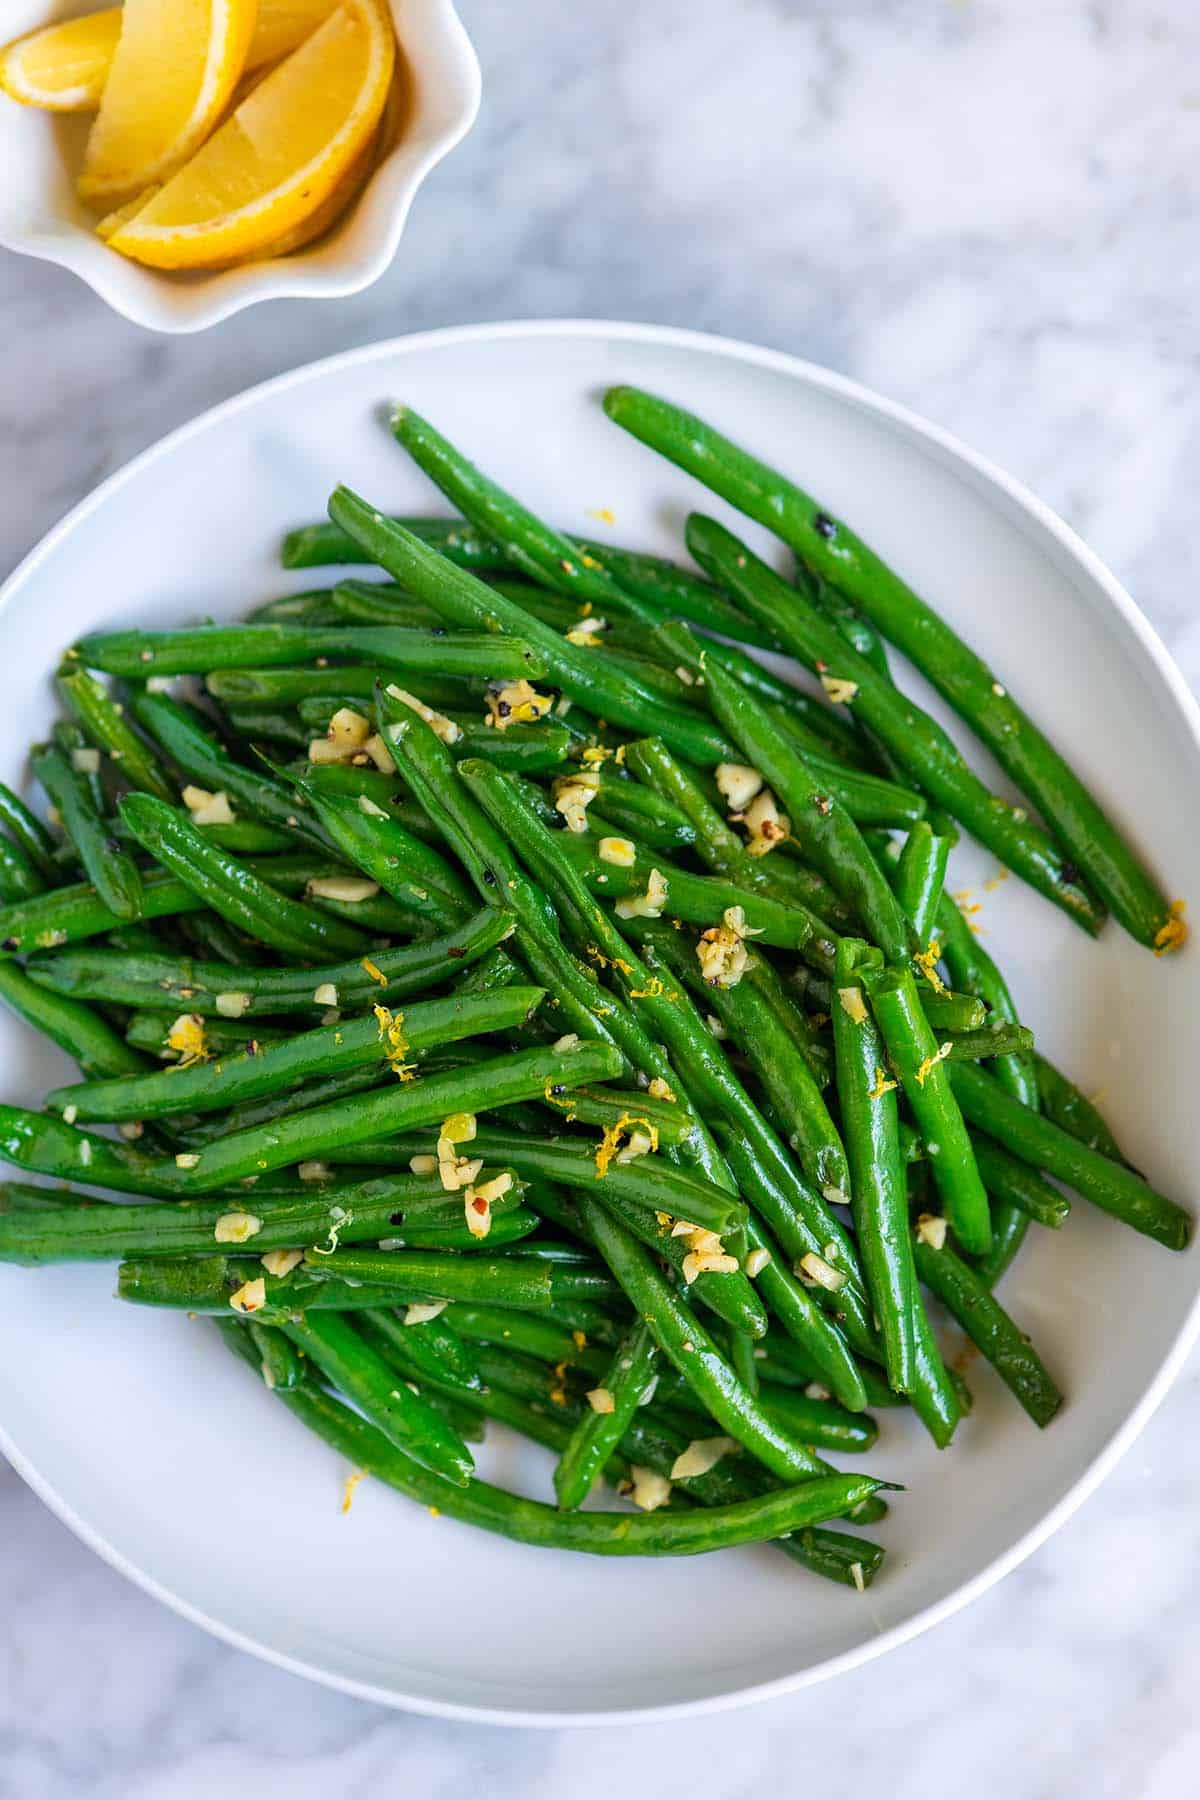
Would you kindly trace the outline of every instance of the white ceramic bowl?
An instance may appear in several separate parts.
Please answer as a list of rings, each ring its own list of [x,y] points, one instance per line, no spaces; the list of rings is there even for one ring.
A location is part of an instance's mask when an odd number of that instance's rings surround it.
[[[978,1359],[969,1368],[978,1403],[952,1450],[939,1456],[905,1414],[887,1410],[869,1467],[910,1484],[877,1534],[890,1550],[884,1573],[865,1598],[807,1576],[764,1548],[680,1562],[613,1562],[521,1548],[429,1514],[368,1481],[345,1518],[339,1509],[345,1469],[233,1361],[205,1323],[116,1305],[105,1268],[0,1269],[0,1442],[24,1475],[87,1543],[191,1619],[285,1666],[377,1700],[483,1721],[557,1723],[659,1717],[795,1688],[876,1655],[964,1605],[1040,1543],[1097,1483],[1151,1413],[1197,1332],[1198,1254],[1171,1255],[1079,1203],[1065,1231],[1032,1234],[1002,1296],[1038,1344],[1068,1397],[1061,1415],[1040,1434]],[[698,487],[610,425],[597,403],[604,384],[631,380],[682,400],[791,472],[850,520],[983,650],[1053,732],[1175,894],[1200,896],[1200,843],[1192,813],[1200,779],[1198,709],[1144,619],[1098,561],[1040,503],[938,431],[832,374],[776,354],[678,332],[626,326],[530,324],[433,333],[352,353],[278,379],[203,416],[113,477],[51,534],[9,583],[0,616],[0,773],[11,779],[53,713],[48,680],[59,650],[88,627],[230,616],[315,574],[281,578],[274,560],[281,531],[316,516],[339,478],[389,508],[435,510],[440,501],[377,420],[380,400],[410,400],[501,480],[563,527],[676,553],[684,510],[709,503]],[[1104,1102],[1125,1151],[1163,1188],[1197,1210],[1195,1019],[1200,1008],[1200,953],[1157,961],[1110,926],[1096,944],[1014,879],[987,890],[994,865],[969,847],[954,853],[952,887],[976,889],[982,926],[1044,1048]],[[62,1057],[0,1021],[4,1097],[34,1099],[67,1073]],[[549,1459],[496,1431],[481,1464],[495,1479],[549,1495]]]
[[[120,314],[147,328],[174,334],[202,330],[259,301],[290,297],[335,298],[364,290],[384,272],[396,254],[412,202],[425,176],[469,131],[478,110],[481,88],[480,65],[451,0],[391,0],[399,43],[407,66],[408,108],[403,131],[346,217],[311,247],[287,257],[208,274],[162,272],[139,266],[109,249],[94,233],[95,217],[76,197],[74,184],[91,115],[57,115],[22,106],[0,94],[0,246],[70,268]],[[47,23],[94,10],[101,0],[11,0],[4,8],[0,31],[5,42]]]

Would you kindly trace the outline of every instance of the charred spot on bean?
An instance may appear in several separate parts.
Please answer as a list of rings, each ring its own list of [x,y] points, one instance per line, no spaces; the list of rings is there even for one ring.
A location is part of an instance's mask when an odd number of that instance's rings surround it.
[[[3,941],[2,948],[6,951],[14,951],[18,950],[20,946],[19,939],[14,936],[9,936]]]
[[[1061,877],[1064,883],[1070,885],[1077,885],[1081,878],[1081,871],[1075,863],[1069,860],[1064,860],[1061,865]]]
[[[455,960],[463,958],[466,954],[465,948],[454,946],[447,949],[447,954],[450,958]]]
[[[119,853],[122,847],[119,839],[115,837],[111,836],[105,839],[105,847],[110,853],[115,854]]]
[[[394,1226],[399,1226],[403,1224],[405,1219],[405,1215],[403,1211],[397,1211],[389,1215],[389,1223]]]
[[[497,879],[493,871],[486,869],[483,872],[483,880],[486,885],[495,886]]]
[[[835,521],[822,511],[818,511],[813,517],[813,528],[820,536],[827,540],[832,540],[836,535],[838,527]]]

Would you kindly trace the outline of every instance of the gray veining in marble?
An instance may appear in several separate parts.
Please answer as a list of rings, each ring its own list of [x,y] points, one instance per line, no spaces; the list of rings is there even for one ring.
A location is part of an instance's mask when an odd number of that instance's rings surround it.
[[[643,0],[643,4],[465,0],[463,11],[484,63],[486,96],[479,127],[421,192],[397,266],[372,290],[344,303],[263,306],[194,339],[161,340],[123,323],[63,272],[0,255],[0,574],[109,470],[210,403],[300,361],[409,329],[481,319],[566,315],[627,317],[712,329],[796,351],[861,379],[942,423],[1026,481],[1069,519],[1128,584],[1194,681],[1200,678],[1195,472],[1200,465],[1200,11],[1193,0]],[[295,1800],[486,1792],[497,1800],[591,1800],[642,1792],[663,1800],[803,1791],[827,1800],[887,1790],[899,1800],[957,1795],[1184,1800],[1198,1785],[1200,1378],[1194,1361],[1144,1438],[1080,1515],[1003,1585],[951,1623],[878,1664],[804,1696],[705,1722],[594,1735],[506,1733],[391,1715],[302,1684],[218,1645],[132,1588],[80,1546],[9,1471],[0,1476],[0,1796],[17,1800],[203,1800],[236,1792]]]

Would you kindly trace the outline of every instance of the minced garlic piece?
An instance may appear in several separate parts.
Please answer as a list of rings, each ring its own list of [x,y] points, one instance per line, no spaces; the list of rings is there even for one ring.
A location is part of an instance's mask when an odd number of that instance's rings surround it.
[[[599,839],[597,846],[597,853],[600,860],[615,866],[624,867],[633,867],[636,861],[636,849],[634,843],[626,838],[614,836],[604,836]]]
[[[917,1218],[916,1235],[921,1242],[936,1250],[941,1250],[945,1244],[947,1233],[947,1221],[943,1216],[924,1213]]]
[[[449,746],[457,742],[462,734],[461,729],[456,723],[427,705],[416,696],[394,684],[389,684],[385,692],[392,698],[399,701],[417,714],[434,732],[441,742]]]
[[[491,1230],[492,1216],[491,1198],[488,1192],[491,1183],[476,1188],[472,1176],[464,1196],[464,1217],[470,1235],[476,1238],[486,1237]],[[477,1173],[482,1169],[482,1158],[469,1165]],[[445,1165],[441,1165],[443,1181],[445,1184]],[[464,1164],[467,1159],[460,1159]]]
[[[837,989],[839,1002],[843,1010],[854,1024],[861,1024],[866,1021],[868,1014],[861,989],[856,986]]]
[[[214,1227],[214,1238],[216,1242],[239,1244],[247,1242],[262,1229],[262,1220],[251,1213],[242,1211],[231,1211],[218,1218]]]
[[[569,775],[558,778],[552,784],[555,808],[565,819],[568,829],[577,834],[587,830],[586,809],[599,792],[599,776],[594,770],[582,769]]]
[[[417,1153],[409,1159],[409,1167],[411,1172],[418,1175],[430,1175],[436,1172],[437,1166],[437,1158],[430,1154]]]
[[[889,1079],[884,1068],[876,1066],[874,1072],[874,1084],[868,1093],[868,1099],[875,1100],[882,1098],[886,1093],[897,1089],[898,1083],[893,1079]]]
[[[747,853],[756,858],[764,856],[787,838],[790,832],[790,819],[779,810],[775,797],[770,790],[764,789],[744,811],[743,818],[748,834],[746,846]]]
[[[668,1479],[643,1465],[631,1464],[630,1471],[632,1486],[630,1497],[635,1505],[643,1511],[653,1511],[666,1504],[670,1497],[672,1484]]]
[[[438,1172],[444,1189],[449,1192],[455,1192],[468,1187],[475,1181],[483,1166],[483,1158],[473,1159],[458,1155],[451,1149],[449,1154],[442,1154],[439,1140]]]
[[[766,1248],[759,1247],[751,1250],[746,1257],[743,1265],[745,1274],[753,1280],[771,1260],[770,1252]]]
[[[682,1276],[685,1284],[690,1285],[703,1273],[735,1273],[739,1267],[737,1258],[727,1253],[703,1252],[691,1251],[684,1257],[682,1265]]]
[[[365,816],[377,818],[388,818],[388,813],[366,794],[360,794],[358,798],[358,808]]]
[[[297,1173],[300,1181],[311,1182],[327,1180],[332,1174],[332,1169],[329,1163],[318,1160],[311,1160],[300,1163],[297,1168]]]
[[[710,1438],[692,1441],[676,1459],[671,1469],[671,1480],[679,1480],[701,1476],[708,1473],[726,1455],[738,1451],[737,1441],[727,1435]]]
[[[376,732],[364,742],[361,748],[361,753],[369,758],[379,772],[390,776],[395,770],[395,762],[384,739]]]
[[[184,1014],[177,1017],[169,1029],[165,1041],[168,1048],[177,1053],[180,1059],[179,1067],[187,1067],[207,1059],[210,1054],[206,1043],[203,1017],[196,1014]]]
[[[565,1034],[554,1042],[552,1048],[557,1052],[564,1053],[573,1050],[578,1047],[581,1041],[577,1033],[572,1032]]]
[[[627,1164],[657,1148],[657,1133],[652,1136],[642,1131],[635,1130],[631,1134],[628,1142],[618,1151],[615,1159],[618,1164]]]
[[[331,742],[347,750],[359,750],[370,736],[370,722],[367,717],[350,707],[341,707],[333,714],[327,728],[327,736]]]
[[[728,1038],[728,1032],[723,1022],[714,1015],[710,1014],[705,1016],[705,1023],[711,1034],[715,1039],[722,1040]]]
[[[652,868],[649,873],[646,890],[643,895],[616,901],[615,911],[619,917],[626,918],[640,917],[655,918],[661,917],[666,905],[669,893],[667,881],[658,868]]]
[[[303,1261],[303,1251],[299,1249],[276,1249],[263,1254],[260,1261],[267,1273],[275,1277],[285,1277]]]
[[[604,1177],[624,1138],[629,1134],[631,1149],[635,1140],[645,1135],[645,1148],[632,1149],[632,1156],[643,1154],[648,1150],[658,1150],[658,1131],[647,1119],[623,1113],[613,1125],[606,1127],[595,1153],[595,1164],[599,1177]],[[636,1126],[644,1127],[644,1133],[631,1130]],[[617,1159],[627,1161],[632,1159],[628,1156]]]
[[[598,1414],[612,1414],[615,1410],[615,1400],[611,1391],[604,1387],[598,1387],[588,1391],[585,1396],[592,1410]]]
[[[831,1292],[837,1292],[846,1283],[847,1275],[813,1252],[807,1252],[796,1264],[795,1271],[798,1277],[808,1285],[820,1286]]]
[[[325,1007],[337,1007],[339,998],[337,985],[329,982],[321,983],[315,990],[312,997],[315,1004]]]
[[[424,1302],[413,1302],[408,1304],[405,1311],[403,1323],[407,1326],[413,1326],[428,1322],[440,1315],[448,1305],[448,1301],[443,1299]]]
[[[194,824],[202,827],[226,825],[234,822],[234,815],[226,793],[222,790],[214,792],[189,784],[182,791],[182,797]]]
[[[325,899],[346,904],[359,904],[378,895],[380,891],[379,884],[364,877],[344,876],[313,877],[307,882],[306,893],[310,898]]]
[[[74,1104],[70,1104],[63,1108],[62,1117],[64,1122],[69,1125],[74,1125],[78,1116],[78,1107]]]
[[[78,747],[72,750],[70,759],[72,768],[77,772],[94,775],[99,772],[100,764],[100,754],[98,749],[93,747]]]
[[[719,763],[715,771],[716,784],[731,814],[741,814],[764,786],[764,777],[755,767],[734,763]]]
[[[253,998],[249,993],[232,991],[219,993],[215,997],[216,1012],[223,1017],[238,1018],[244,1015],[251,1007]]]
[[[853,680],[831,676],[823,673],[820,677],[821,683],[827,697],[834,705],[847,704],[853,700],[859,691],[859,684]]]
[[[263,1308],[266,1303],[265,1279],[258,1277],[247,1281],[230,1295],[230,1305],[234,1310],[244,1313],[253,1313]]]
[[[486,697],[490,721],[494,728],[502,731],[515,723],[536,723],[549,711],[552,704],[551,696],[540,693],[525,677],[515,682],[490,685]]]
[[[710,985],[730,989],[739,982],[750,964],[744,937],[726,922],[702,933],[696,945],[696,953],[704,981]]]
[[[675,1102],[677,1098],[676,1094],[663,1077],[656,1076],[649,1082],[647,1091],[649,1096],[655,1099],[668,1102]]]
[[[952,1048],[951,1041],[945,1041],[933,1055],[924,1059],[916,1071],[916,1078],[918,1085],[923,1087],[928,1076],[932,1069],[950,1055]]]

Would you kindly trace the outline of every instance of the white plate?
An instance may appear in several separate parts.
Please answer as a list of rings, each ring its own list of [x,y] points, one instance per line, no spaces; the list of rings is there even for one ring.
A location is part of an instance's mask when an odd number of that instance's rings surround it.
[[[879,1533],[890,1551],[883,1577],[864,1599],[806,1576],[763,1548],[674,1563],[602,1561],[518,1547],[427,1514],[370,1481],[341,1515],[343,1468],[228,1357],[207,1324],[115,1305],[107,1269],[0,1270],[0,1442],[23,1475],[80,1536],[145,1587],[231,1642],[359,1695],[450,1716],[533,1725],[657,1717],[783,1692],[857,1664],[948,1615],[1016,1564],[1077,1506],[1143,1426],[1196,1334],[1197,1256],[1169,1254],[1080,1205],[1063,1233],[1032,1235],[1003,1295],[1035,1339],[1069,1398],[1054,1426],[1040,1434],[978,1361],[970,1369],[978,1407],[941,1457],[910,1422],[886,1411],[872,1467],[910,1484]],[[116,475],[50,536],[10,581],[0,624],[0,770],[10,776],[50,717],[55,653],[88,627],[230,616],[312,575],[282,579],[274,563],[281,531],[320,514],[329,488],[344,479],[384,506],[434,511],[438,501],[377,420],[380,401],[407,399],[535,507],[570,530],[599,532],[594,511],[611,507],[619,541],[672,551],[685,510],[709,502],[696,486],[607,423],[597,401],[606,383],[637,382],[687,403],[785,467],[848,518],[983,650],[1090,779],[1174,895],[1200,895],[1200,843],[1189,810],[1200,780],[1197,707],[1147,624],[1109,574],[1040,503],[937,431],[835,376],[783,356],[675,331],[599,324],[529,324],[433,333],[348,354],[276,380],[203,416]],[[988,891],[989,860],[967,849],[956,854],[952,886],[976,888],[983,925],[1043,1046],[1104,1102],[1124,1147],[1161,1187],[1196,1209],[1194,1021],[1200,1008],[1200,955],[1158,962],[1110,927],[1097,945],[1012,879]],[[61,1060],[3,1021],[6,1097],[33,1100],[62,1073]],[[548,1462],[498,1435],[484,1469],[548,1495]]]

